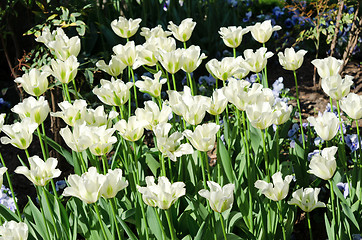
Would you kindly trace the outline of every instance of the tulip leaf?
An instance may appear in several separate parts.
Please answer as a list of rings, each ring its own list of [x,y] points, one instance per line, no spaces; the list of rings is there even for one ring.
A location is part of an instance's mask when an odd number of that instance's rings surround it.
[[[162,240],[163,238],[162,230],[158,222],[158,219],[156,213],[154,212],[159,210],[153,207],[148,207],[146,213],[147,220],[149,227],[150,231],[154,234],[156,238]]]
[[[132,231],[124,221],[118,216],[116,216],[121,226],[124,230],[128,236],[131,240],[137,240],[137,238]]]
[[[197,234],[194,239],[195,240],[201,240],[205,239],[203,236],[206,229],[207,228],[205,223],[206,221],[202,223],[200,227],[198,232],[197,233]]]
[[[65,158],[70,165],[74,166],[74,161],[71,153],[57,143],[49,137],[45,136],[47,143],[50,146],[57,152]],[[37,132],[34,132],[34,134],[37,134]]]
[[[2,204],[0,204],[0,216],[7,220],[8,221],[9,221],[13,220],[18,222],[19,220],[18,216],[12,211],[6,207]]]
[[[157,171],[160,167],[160,163],[153,157],[151,153],[147,153],[145,154],[146,156],[146,163],[149,168],[152,172],[154,176],[157,176]]]
[[[327,217],[327,216],[326,212],[324,216],[325,222],[325,228],[327,233],[328,239],[334,239],[334,235],[333,230],[331,226]]]
[[[226,234],[227,239],[230,240],[244,240],[242,238],[232,233],[227,233],[229,234]]]
[[[27,219],[32,222],[31,219],[33,220],[34,224],[33,226],[35,231],[44,239],[47,239],[47,232],[45,223],[41,213],[37,207],[34,204],[30,198],[29,196],[28,198],[28,203],[24,209],[23,213],[24,213],[26,219]],[[48,224],[50,224],[49,221]]]
[[[228,179],[229,183],[234,183],[236,178],[233,170],[231,160],[228,151],[227,152],[225,145],[221,142],[223,141],[218,141],[217,146],[217,157],[218,161],[221,161],[224,171]]]
[[[343,203],[341,203],[342,209],[343,209],[343,213],[348,217],[358,230],[360,230],[359,225],[350,207]]]

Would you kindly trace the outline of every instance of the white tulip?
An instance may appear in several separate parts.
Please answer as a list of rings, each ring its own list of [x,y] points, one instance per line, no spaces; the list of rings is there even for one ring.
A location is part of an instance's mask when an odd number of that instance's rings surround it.
[[[250,27],[250,31],[252,35],[255,40],[261,43],[264,43],[268,41],[274,31],[277,31],[282,29],[281,27],[277,25],[273,27],[271,23],[271,20],[266,20],[262,23],[258,22],[253,26]]]
[[[324,148],[322,151],[317,154],[313,155],[310,161],[309,168],[311,169],[307,172],[313,174],[318,177],[325,180],[328,180],[332,178],[336,170],[337,165],[336,162],[335,155],[338,149],[336,146],[333,146],[328,148]]]
[[[318,197],[320,190],[320,188],[314,188],[316,189],[310,188],[304,188],[306,189],[301,188],[301,189],[296,190],[292,195],[293,198],[289,201],[288,202],[289,205],[296,205],[300,207],[304,212],[310,212],[316,208],[322,207],[326,207],[326,205],[322,202],[318,201]]]
[[[331,140],[337,133],[339,128],[339,121],[335,114],[331,112],[326,112],[322,115],[317,117],[318,118],[312,117],[308,117],[307,119],[314,127],[314,128],[320,138],[321,137],[323,140],[327,141]]]
[[[139,25],[142,20],[141,18],[133,19],[131,18],[127,20],[127,19],[121,16],[120,16],[118,20],[116,19],[111,22],[111,27],[115,34],[123,38],[127,38],[127,39],[133,36],[137,31],[139,27]]]
[[[195,21],[194,23],[192,18],[187,18],[182,21],[179,26],[175,25],[171,20],[167,28],[171,31],[172,31],[173,36],[178,40],[182,42],[184,42],[188,41],[191,36],[194,29],[196,25],[196,23]]]
[[[25,99],[21,102],[16,105],[11,109],[14,113],[18,114],[21,119],[23,119],[27,117],[31,118],[33,122],[37,123],[38,125],[42,123],[47,117],[50,111],[50,106],[49,108],[48,102],[42,95],[37,101],[34,97],[30,97]]]
[[[213,149],[216,139],[216,134],[219,130],[220,126],[214,123],[204,123],[206,124],[198,125],[195,129],[193,133],[191,130],[184,130],[183,135],[192,143],[193,147],[200,151],[206,152]]]
[[[216,212],[221,213],[231,208],[233,204],[234,199],[233,192],[235,188],[235,185],[230,183],[222,187],[217,183],[212,181],[207,181],[208,187],[209,185],[210,190],[203,189],[198,192],[200,196],[204,197],[204,198],[208,199],[211,208]]]
[[[283,180],[281,172],[276,172],[272,177],[272,179],[273,183],[268,183],[262,180],[257,180],[255,183],[255,187],[259,189],[261,194],[262,193],[268,198],[274,201],[279,201],[283,199],[287,196],[289,189],[289,185],[293,178],[293,177],[294,176],[290,175],[285,176],[284,180]]]

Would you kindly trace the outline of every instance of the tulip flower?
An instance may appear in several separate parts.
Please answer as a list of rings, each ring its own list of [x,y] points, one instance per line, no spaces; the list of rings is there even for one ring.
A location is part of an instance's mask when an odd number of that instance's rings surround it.
[[[40,35],[35,33],[36,37],[35,41],[43,43],[49,48],[48,43],[55,40],[55,36],[58,35],[65,35],[65,34],[62,28],[57,28],[57,29],[50,32],[50,28],[49,26],[45,26],[42,30],[42,31]]]
[[[178,40],[182,42],[184,42],[188,41],[191,36],[194,29],[196,25],[196,23],[195,21],[194,23],[192,18],[186,18],[181,22],[179,26],[175,25],[172,21],[170,21],[168,26],[168,30],[172,31],[173,36]]]
[[[156,38],[162,37],[166,37],[166,38],[171,35],[172,35],[172,32],[166,31],[164,31],[161,25],[159,25],[155,27],[151,29],[150,29],[146,27],[143,27],[142,26],[140,35],[144,37],[145,37],[146,41],[147,40],[153,37]]]
[[[188,124],[195,125],[201,123],[207,111],[210,107],[211,99],[207,97],[199,95],[192,97],[190,88],[184,85],[184,91],[180,94],[179,92],[171,90],[167,91],[169,98],[169,103],[174,113],[183,117]]]
[[[228,27],[221,27],[219,31],[219,33],[225,45],[231,48],[237,48],[241,43],[243,35],[249,32],[249,28],[242,28],[241,26],[235,27],[237,26],[230,26]]]
[[[109,128],[113,125],[112,120],[115,119],[118,115],[119,114],[115,111],[110,111],[107,115],[104,111],[104,107],[103,105],[98,107],[94,110],[95,109],[87,109],[85,113],[83,118],[85,122],[86,122],[88,126],[93,126],[97,127],[104,126],[104,125],[108,127],[106,128]]]
[[[272,179],[273,183],[268,183],[265,181],[261,180],[257,180],[255,183],[255,187],[259,189],[261,194],[262,193],[268,198],[274,201],[279,201],[283,199],[287,196],[289,189],[289,185],[293,178],[292,175],[289,175],[285,176],[284,180],[283,180],[281,172],[276,172],[272,177]]]
[[[331,112],[326,112],[322,115],[317,117],[317,118],[313,117],[309,117],[307,118],[308,122],[312,124],[319,137],[321,137],[323,140],[328,141],[332,139],[336,134],[338,132],[339,126],[339,121],[335,114]]]
[[[304,189],[304,191],[303,188],[296,190],[292,195],[292,199],[287,203],[290,205],[296,205],[300,207],[304,212],[310,212],[316,208],[322,207],[326,207],[326,205],[322,202],[318,201],[318,195],[320,191],[320,188],[314,188],[316,189],[310,188],[306,188]]]
[[[128,180],[124,181],[122,178],[122,170],[120,169],[115,169],[113,170],[109,169],[107,174],[105,176],[105,180],[101,187],[100,191],[100,195],[107,199],[115,197],[117,193],[128,186]]]
[[[338,74],[336,75],[330,76],[322,79],[321,84],[323,91],[334,100],[340,100],[344,97],[350,92],[350,88],[353,83],[352,78],[353,80],[353,76],[346,75],[344,79]]]
[[[52,75],[59,81],[64,84],[66,84],[73,80],[76,77],[79,64],[76,57],[72,55],[73,56],[69,56],[65,61],[59,59],[55,60],[53,59],[52,58],[50,67],[45,65],[44,70],[45,71],[46,71]]]
[[[125,38],[127,39],[133,36],[137,31],[139,27],[139,25],[142,20],[141,18],[133,19],[131,18],[127,20],[127,19],[121,16],[120,16],[118,20],[116,19],[111,22],[111,27],[115,34],[123,38]]]
[[[169,106],[164,102],[162,106],[162,107],[161,111],[158,106],[155,102],[151,101],[148,101],[144,103],[145,105],[144,109],[140,108],[136,108],[135,114],[138,120],[143,120],[147,122],[148,123],[144,127],[148,130],[153,130],[154,127],[160,123],[166,123],[172,111],[171,107]]]
[[[108,65],[106,64],[104,60],[101,60],[96,63],[96,66],[103,71],[112,76],[115,77],[119,76],[127,66],[120,60],[117,56],[113,55]]]
[[[1,143],[4,144],[9,144],[9,143],[16,147],[20,149],[27,149],[31,143],[33,138],[33,132],[37,129],[38,125],[38,124],[34,122],[29,118],[24,118],[21,122],[17,122],[11,125],[3,125],[2,127],[2,131],[9,137],[1,137]]]
[[[261,72],[265,67],[267,63],[267,59],[273,56],[273,52],[267,52],[267,48],[261,47],[254,52],[252,49],[248,49],[244,51],[244,59],[245,59],[242,63],[244,67],[252,72],[257,73]]]
[[[58,162],[56,158],[49,158],[44,162],[39,156],[35,155],[35,156],[28,158],[28,160],[30,165],[30,169],[29,169],[25,166],[19,166],[15,169],[15,173],[19,174],[23,174],[25,176],[35,185],[40,186],[45,186],[51,179],[56,178],[60,176],[61,172],[59,169],[56,169]]]
[[[173,50],[169,52],[163,51],[165,50],[160,49],[158,53],[159,53],[158,58],[159,61],[166,71],[172,74],[173,74],[179,71],[184,64],[184,61],[183,56],[185,53],[185,49],[184,49],[178,48],[180,49]]]
[[[139,120],[136,116],[133,116],[129,117],[128,122],[126,120],[122,119],[113,126],[118,130],[120,135],[125,139],[129,141],[134,142],[138,140],[143,136],[144,130],[145,125],[147,125],[147,122],[143,120]]]
[[[225,97],[223,88],[219,88],[221,89],[215,89],[212,95],[210,107],[207,111],[208,112],[213,115],[218,115],[222,113],[225,109],[228,103],[228,99]]]
[[[179,132],[175,132],[168,136],[168,134],[172,126],[170,123],[159,123],[153,130],[154,133],[156,138],[157,143],[157,147],[161,153],[165,155],[175,162],[177,157],[181,157],[183,155],[188,154],[192,154],[194,150],[193,150],[192,146],[188,143],[181,144],[181,140],[185,137]]]
[[[134,64],[133,65],[133,69],[137,69],[139,67],[143,65],[150,66],[154,66],[157,64],[158,60],[156,56],[158,56],[158,47],[156,44],[159,42],[150,40],[151,41],[147,41],[142,45],[137,45],[136,48],[137,53],[137,58]]]
[[[216,212],[221,213],[231,208],[233,204],[234,199],[233,192],[235,188],[235,185],[230,183],[222,187],[217,183],[212,181],[207,181],[208,187],[209,185],[210,190],[203,189],[198,192],[200,196],[204,197],[204,198],[208,199],[211,208]]]
[[[49,42],[48,44],[48,48],[53,52],[57,59],[59,59],[63,61],[66,61],[70,56],[74,56],[77,57],[80,51],[81,45],[80,39],[77,35],[69,39],[67,35],[63,33],[59,32],[62,33],[56,35],[54,40]]]
[[[340,106],[343,111],[350,117],[355,120],[361,119],[362,117],[362,96],[354,93],[349,93],[346,98],[343,98],[340,102]]]
[[[280,125],[284,123],[290,119],[290,115],[292,111],[293,108],[290,104],[289,106],[284,102],[280,101],[276,103],[274,107],[274,111],[276,112],[276,116],[273,123],[277,125]]]
[[[186,191],[185,187],[186,185],[182,182],[175,182],[172,185],[167,177],[162,176],[158,178],[158,184],[155,184],[155,180],[153,176],[148,176],[145,178],[147,186],[143,187],[137,186],[137,190],[142,194],[143,201],[148,205],[152,207],[158,207],[165,210],[170,208],[172,204],[176,202],[178,198],[185,195]]]
[[[200,56],[200,52],[201,50],[199,46],[196,46],[192,45],[183,52],[182,70],[186,72],[186,73],[190,73],[196,70],[196,69],[201,63],[203,59],[207,58],[207,57],[203,52]]]
[[[33,122],[37,123],[39,125],[46,119],[50,111],[50,109],[47,101],[42,95],[37,101],[34,97],[30,97],[25,99],[21,102],[16,105],[11,109],[14,113],[18,114],[21,119],[23,119],[27,117],[31,118]]]
[[[3,175],[7,170],[7,168],[5,167],[1,167],[0,170],[0,184],[2,187],[3,183]]]
[[[239,57],[235,58],[236,62],[235,66],[237,69],[233,75],[233,77],[240,80],[245,78],[250,72],[250,70],[249,69],[245,67],[245,65],[244,61],[245,61],[242,56],[237,56]]]
[[[206,124],[198,125],[195,129],[193,133],[191,130],[185,130],[183,133],[184,136],[189,139],[189,140],[193,146],[195,148],[200,151],[206,152],[213,149],[216,139],[216,134],[219,130],[220,126],[214,123],[204,123]]]
[[[162,72],[160,71],[155,74],[154,75],[154,79],[149,78],[151,77],[145,76],[141,76],[141,78],[145,81],[136,81],[135,83],[136,87],[138,87],[141,92],[147,93],[156,98],[158,98],[159,97],[161,93],[162,85],[166,83],[167,81],[168,80],[164,78],[160,79],[161,77]]]
[[[322,79],[327,77],[337,75],[341,66],[343,63],[343,61],[341,60],[337,60],[336,58],[332,57],[326,57],[328,58],[320,59],[316,59],[311,62],[317,69],[319,75]]]
[[[118,59],[125,65],[131,67],[133,66],[137,58],[137,53],[135,43],[134,41],[130,41],[125,44],[126,45],[119,44],[113,47],[112,49]]]
[[[90,128],[91,134],[91,142],[89,148],[90,152],[94,155],[96,156],[100,156],[105,155],[111,151],[113,147],[113,144],[117,142],[117,138],[114,136],[112,136],[114,132],[117,129],[111,128],[105,128],[108,126],[105,125],[98,127],[92,127]]]
[[[322,151],[317,154],[313,155],[310,161],[309,168],[311,169],[307,172],[313,174],[318,177],[325,180],[328,180],[332,178],[336,170],[337,165],[336,162],[335,155],[338,149],[336,146],[333,146],[328,148],[324,148]]]
[[[304,58],[304,55],[308,52],[305,50],[300,50],[297,52],[295,52],[294,48],[286,48],[284,52],[285,53],[281,52],[278,53],[279,61],[280,64],[284,69],[293,71],[299,69],[301,66],[303,62]]]
[[[48,86],[48,82],[47,78],[50,74],[50,73],[38,70],[39,69],[32,68],[29,72],[22,75],[22,77],[19,77],[14,80],[15,82],[20,84],[27,93],[33,96],[39,96],[41,95],[47,90]]]
[[[257,128],[262,130],[267,128],[273,124],[276,120],[277,114],[274,110],[269,102],[264,101],[260,100],[262,101],[256,101],[255,103],[251,104],[246,107],[246,113],[249,120],[251,124],[254,128]]]
[[[206,63],[206,68],[208,72],[218,79],[224,81],[226,80],[235,74],[239,71],[238,63],[239,63],[235,58],[231,57],[225,57],[220,61],[213,59]]]
[[[87,104],[85,100],[81,99],[77,99],[72,104],[67,101],[64,101],[58,104],[61,110],[60,112],[50,113],[52,117],[59,117],[63,119],[69,126],[75,126],[76,124],[80,124],[84,122],[84,120],[86,113],[86,108]]]
[[[85,150],[92,145],[92,140],[94,136],[93,135],[90,127],[86,126],[86,122],[82,124],[75,124],[73,128],[73,132],[72,132],[67,125],[65,128],[60,129],[60,134],[67,145],[69,147],[74,151],[77,152],[81,152]]]
[[[251,84],[247,81],[243,80],[237,80],[233,78],[230,78],[227,86],[223,88],[223,92],[228,101],[235,105],[238,110],[243,111],[245,110],[247,105],[249,102],[248,90]]]
[[[281,27],[277,25],[273,27],[271,23],[271,20],[267,20],[262,23],[258,22],[253,26],[250,27],[250,31],[252,35],[253,38],[257,41],[261,43],[265,43],[269,40],[271,36],[274,31],[277,31],[282,29]]]
[[[130,96],[130,92],[129,89],[133,86],[133,82],[127,82],[126,84],[120,79],[115,80],[113,77],[110,81],[102,79],[100,81],[101,86],[100,88],[96,87],[93,89],[93,93],[96,94],[99,99],[104,103],[108,105],[115,106],[119,106],[123,105],[128,101]]]
[[[104,175],[97,173],[97,169],[94,167],[90,167],[87,172],[84,173],[80,176],[75,174],[71,174],[68,178],[68,183],[70,186],[65,188],[62,195],[65,196],[72,196],[76,197],[80,199],[85,203],[89,204],[97,202],[101,195],[100,191],[102,186],[105,181],[106,177]]]
[[[1,226],[0,227],[0,233],[1,239],[8,240],[24,240],[28,239],[28,226],[26,223],[22,222],[20,222],[18,223],[12,220],[10,221],[5,221],[5,223]]]

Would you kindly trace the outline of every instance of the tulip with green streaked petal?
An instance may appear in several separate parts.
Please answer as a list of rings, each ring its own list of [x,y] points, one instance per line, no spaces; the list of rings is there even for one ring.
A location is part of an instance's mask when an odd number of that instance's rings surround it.
[[[49,66],[45,66],[43,70],[48,72],[52,75],[59,81],[64,84],[66,84],[75,79],[78,70],[79,64],[76,57],[72,55],[73,56],[70,56],[65,60],[56,59],[58,60],[51,59],[51,65]]]
[[[27,149],[31,143],[33,138],[33,132],[37,129],[38,125],[38,124],[34,122],[29,118],[28,117],[19,122],[17,122],[11,125],[3,125],[2,127],[2,131],[9,137],[1,137],[1,143],[4,144],[9,144],[9,143],[16,147],[20,149]]]
[[[317,69],[317,71],[319,75],[322,79],[330,76],[337,75],[339,72],[340,67],[342,66],[343,62],[342,60],[337,60],[336,58],[329,56],[331,57],[329,57],[322,59],[315,59],[311,62]]]
[[[30,169],[29,169],[25,166],[19,166],[15,169],[15,173],[20,174],[22,174],[28,178],[34,185],[41,186],[45,186],[51,179],[56,178],[60,176],[61,172],[59,169],[56,169],[58,162],[56,158],[48,158],[45,162],[38,156],[36,155],[29,158]]]
[[[118,20],[116,19],[111,22],[111,27],[115,34],[123,38],[129,38],[133,36],[137,31],[142,20],[142,19],[139,18],[135,19],[129,18],[131,19],[127,19],[121,16],[120,16]]]
[[[144,120],[138,120],[136,116],[132,116],[130,117],[129,117],[128,121],[122,119],[115,124],[114,127],[118,130],[120,135],[125,139],[129,141],[134,142],[138,140],[142,137],[144,132],[144,128],[148,123]]]
[[[320,153],[313,155],[310,161],[308,173],[313,174],[318,177],[325,180],[328,180],[332,178],[336,170],[337,165],[335,157],[335,155],[338,149],[336,146],[333,146],[328,148],[324,148]]]
[[[234,199],[233,192],[235,188],[235,185],[230,183],[225,185],[222,188],[218,183],[211,181],[207,181],[208,187],[209,185],[210,190],[203,189],[198,192],[199,195],[207,199],[208,199],[211,209],[212,209],[216,212],[221,213],[231,208],[233,204]]]
[[[155,184],[155,178],[152,176],[147,176],[145,180],[147,185],[146,187],[137,186],[137,190],[142,194],[142,197],[145,203],[146,204],[152,207],[158,207],[165,210],[170,208],[172,204],[173,204],[182,196],[186,195],[185,183],[181,182],[176,182],[171,184],[167,177],[162,176],[158,178],[158,184]]]
[[[346,98],[343,98],[340,102],[340,106],[343,111],[350,117],[355,120],[361,119],[362,117],[362,95],[358,95],[354,93],[349,93]]]
[[[120,169],[113,169],[115,170],[108,169],[108,173],[105,176],[105,180],[101,187],[100,191],[100,195],[106,199],[113,198],[117,195],[117,193],[128,186],[128,180],[124,181],[122,178],[122,170]]]
[[[113,144],[117,142],[117,138],[114,136],[112,136],[114,132],[116,129],[112,128],[108,128],[108,130],[106,125],[102,125],[104,126],[96,127],[92,127],[88,129],[91,131],[91,142],[89,148],[90,152],[94,155],[96,156],[100,156],[108,154],[112,149],[113,148]]]
[[[242,26],[235,27],[237,26],[230,26],[228,27],[221,27],[219,31],[219,33],[225,45],[231,48],[237,48],[241,43],[243,35],[249,32],[250,31],[249,27],[245,28],[240,27]]]
[[[239,62],[239,61],[232,57],[225,57],[220,61],[213,59],[206,63],[206,67],[207,71],[217,78],[223,81],[224,81],[236,74],[240,71],[238,66]]]
[[[216,139],[216,133],[220,130],[220,126],[214,123],[204,123],[206,124],[198,125],[195,129],[193,133],[191,130],[184,130],[183,135],[192,143],[193,147],[200,151],[206,152],[213,149]]]
[[[43,94],[47,89],[49,84],[47,78],[50,74],[49,72],[40,71],[39,69],[33,68],[29,71],[29,72],[22,75],[22,77],[18,77],[13,81],[22,85],[20,86],[29,94],[33,96],[39,96]]]
[[[111,81],[110,81],[103,79],[100,80],[101,87],[96,87],[93,89],[93,93],[96,94],[99,99],[104,103],[108,105],[115,106],[119,106],[123,105],[129,100],[130,94],[130,88],[134,85],[132,84],[134,83],[130,82],[125,83],[120,79],[115,80],[114,78],[111,78]]]
[[[192,18],[186,18],[181,22],[179,26],[175,25],[172,21],[170,21],[168,26],[168,30],[172,31],[173,36],[178,40],[182,42],[185,42],[189,40],[196,25],[196,21],[195,23]]]
[[[154,135],[155,133],[157,143],[157,147],[161,153],[165,155],[175,162],[177,157],[181,157],[182,155],[191,154],[192,154],[194,150],[190,144],[189,143],[185,143],[181,144],[181,140],[185,137],[179,132],[175,132],[168,136],[169,132],[171,129],[172,125],[169,123],[160,123],[153,129]]]
[[[102,105],[103,106],[99,106],[95,109],[87,109],[85,113],[83,118],[85,122],[86,122],[88,126],[92,126],[99,127],[104,125],[108,127],[106,128],[110,128],[113,124],[112,121],[114,119],[118,116],[118,113],[117,112],[112,110],[107,115],[104,110],[104,106]]]
[[[60,112],[54,112],[56,113],[50,112],[51,116],[55,117],[59,117],[63,119],[65,123],[69,125],[70,126],[74,126],[77,124],[81,124],[84,122],[84,118],[86,113],[86,108],[87,104],[85,100],[81,99],[77,99],[72,104],[67,101],[64,101],[58,104],[61,110]]]
[[[276,112],[276,116],[273,123],[277,125],[280,125],[284,123],[290,119],[290,116],[293,109],[292,105],[290,105],[288,106],[285,102],[279,101],[274,106],[274,111]]]
[[[167,37],[173,34],[171,33],[173,32],[165,31],[164,31],[161,25],[159,25],[155,27],[151,29],[150,29],[146,27],[143,27],[142,26],[140,35],[144,37],[145,37],[146,40],[150,39],[152,37],[158,38],[161,37]]]
[[[324,114],[317,117],[309,117],[307,118],[308,122],[312,124],[319,137],[321,137],[323,140],[328,141],[332,139],[337,133],[339,129],[339,121],[335,114],[331,112],[325,112]]]
[[[353,82],[352,80],[354,77],[347,75],[346,75],[344,79],[338,74],[336,75],[330,76],[322,79],[321,81],[321,85],[324,92],[333,99],[336,100],[340,100],[347,95],[350,91],[350,87],[352,86]]]
[[[279,61],[280,64],[284,69],[293,71],[299,69],[301,66],[303,62],[304,58],[304,55],[308,52],[305,50],[300,50],[297,52],[295,52],[294,48],[286,48],[284,51],[284,52],[285,53],[281,52],[278,53]]]
[[[268,183],[265,181],[261,180],[257,180],[255,183],[255,187],[260,190],[260,193],[265,195],[268,198],[274,201],[279,201],[283,199],[287,196],[289,189],[289,185],[293,178],[292,175],[289,175],[285,176],[284,180],[283,180],[281,172],[276,172],[272,177],[272,179],[273,183]]]
[[[100,190],[106,179],[104,175],[98,173],[96,167],[90,167],[87,172],[83,173],[81,176],[74,174],[69,175],[68,180],[69,186],[65,188],[62,195],[65,196],[73,196],[78,198],[84,202],[88,204],[97,202],[101,195]]]
[[[252,35],[253,38],[257,41],[261,43],[265,43],[269,40],[272,35],[273,32],[276,31],[283,29],[281,27],[277,25],[273,27],[271,23],[271,20],[267,20],[262,23],[258,22],[253,26],[250,26],[250,31]]]
[[[162,87],[162,85],[166,83],[167,81],[168,80],[164,78],[160,79],[161,77],[162,72],[160,71],[155,74],[154,75],[154,79],[151,78],[147,76],[141,76],[141,78],[145,81],[140,81],[140,80],[135,82],[136,87],[138,87],[141,92],[147,93],[156,98],[160,96]]]
[[[261,47],[254,52],[252,49],[248,49],[244,51],[244,60],[242,63],[244,68],[248,69],[252,72],[257,73],[261,72],[265,67],[267,64],[267,59],[273,56],[273,52],[267,52],[267,48]]]
[[[153,130],[154,127],[160,123],[165,123],[167,122],[169,117],[172,112],[172,109],[164,102],[160,111],[160,109],[156,103],[152,101],[146,101],[148,102],[144,102],[145,106],[142,110],[142,108],[137,108],[135,112],[135,114],[138,120],[144,120],[148,123],[144,127],[148,130]]]
[[[12,220],[10,221],[5,221],[5,223],[1,226],[0,227],[0,231],[1,239],[6,240],[24,240],[28,239],[28,226],[26,223],[22,222],[20,222],[18,223]]]
[[[31,118],[33,122],[37,123],[39,125],[46,119],[50,111],[50,106],[49,108],[48,102],[42,95],[38,100],[33,97],[30,97],[25,99],[21,102],[16,105],[11,109],[14,113],[18,114],[21,119],[23,119],[27,117]]]
[[[194,71],[198,68],[201,63],[203,59],[207,58],[207,56],[203,53],[200,54],[201,50],[199,46],[196,46],[192,45],[183,52],[182,70],[186,72],[186,73],[190,73]]]
[[[70,38],[65,34],[57,34],[54,40],[49,42],[48,43],[48,47],[53,53],[56,57],[56,58],[61,60],[64,61],[70,57],[70,56],[74,56],[77,57],[80,51],[81,47],[81,42],[79,37],[77,36]]]
[[[101,70],[105,72],[114,77],[116,77],[120,75],[127,66],[116,56],[114,54],[111,58],[111,59],[107,65],[104,60],[101,60],[96,63],[96,66]]]
[[[219,88],[221,89],[215,89],[212,95],[211,100],[210,108],[206,111],[213,115],[218,115],[222,113],[225,109],[228,103],[228,99],[225,97],[223,88]]]
[[[292,195],[292,199],[287,203],[290,205],[296,205],[300,207],[304,212],[310,212],[316,208],[322,207],[326,207],[326,205],[322,202],[318,201],[318,197],[320,190],[320,188],[306,188],[304,189],[304,191],[303,188],[296,190]]]
[[[63,127],[59,132],[67,146],[76,152],[81,152],[85,150],[92,145],[92,140],[94,137],[92,133],[91,127],[86,126],[86,122],[82,124],[75,124],[72,131],[71,131],[69,127],[67,125],[64,129]]]

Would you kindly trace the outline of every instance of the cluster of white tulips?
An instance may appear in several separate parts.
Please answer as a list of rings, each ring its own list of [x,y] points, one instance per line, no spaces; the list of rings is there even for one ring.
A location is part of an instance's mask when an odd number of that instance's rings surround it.
[[[29,233],[35,239],[76,239],[79,234],[88,239],[143,239],[229,239],[287,239],[291,236],[297,212],[291,205],[296,205],[306,212],[311,239],[312,235],[309,213],[316,208],[329,206],[325,218],[329,239],[340,239],[346,228],[338,227],[341,219],[354,226],[352,234],[362,226],[356,219],[362,219],[353,213],[344,214],[339,210],[353,205],[356,213],[362,208],[354,205],[362,200],[360,189],[354,191],[350,201],[339,202],[333,177],[340,166],[353,190],[361,182],[362,173],[358,155],[352,170],[357,179],[351,180],[344,145],[330,146],[339,130],[343,140],[342,119],[329,112],[317,117],[309,117],[308,121],[327,146],[312,157],[308,164],[305,154],[312,151],[308,136],[304,132],[301,115],[299,120],[302,137],[298,152],[289,151],[292,167],[296,172],[283,168],[289,159],[280,159],[281,146],[285,139],[282,134],[287,122],[291,121],[292,106],[277,98],[268,87],[267,60],[274,55],[264,46],[274,31],[281,30],[280,26],[272,26],[270,20],[244,28],[233,26],[220,28],[219,33],[226,46],[233,49],[233,57],[208,60],[205,68],[217,81],[211,97],[198,95],[192,74],[206,58],[199,46],[186,46],[196,25],[192,19],[185,19],[177,26],[171,21],[166,32],[160,25],[152,29],[142,28],[140,33],[146,40],[141,46],[129,40],[138,30],[141,20],[120,18],[111,22],[112,31],[128,42],[113,47],[113,53],[108,64],[102,59],[95,65],[111,77],[100,80],[100,85],[92,90],[103,104],[95,109],[89,108],[86,100],[80,98],[75,81],[79,65],[77,57],[81,49],[79,37],[69,38],[60,27],[53,31],[46,27],[36,40],[45,44],[54,55],[49,66],[31,70],[15,80],[30,96],[11,109],[21,120],[11,125],[4,125],[5,113],[0,116],[1,130],[7,135],[1,138],[1,144],[11,144],[17,148],[25,150],[27,157],[14,172],[25,175],[37,188],[40,211],[30,199],[23,216],[17,204],[16,214],[11,215],[0,228],[0,235],[7,239],[27,239]],[[362,97],[349,92],[353,82],[350,76],[343,78],[337,73],[342,62],[330,57],[312,61],[322,79],[322,88],[348,116],[357,121],[362,117]],[[294,72],[299,114],[300,110],[296,70],[302,66],[305,51],[288,48],[278,54],[280,64],[286,69]],[[49,148],[55,148],[74,168],[74,174],[67,176],[67,186],[60,197],[57,193],[53,179],[61,176],[57,159],[49,157]],[[70,152],[46,136],[44,124],[49,115],[61,118],[67,126],[59,131]],[[64,101],[58,103],[60,111],[51,113],[46,97],[50,76],[61,83]],[[308,180],[308,173],[329,182],[330,198],[326,204],[317,199],[321,189]],[[262,47],[256,50],[246,49],[239,57],[236,50],[249,32]],[[38,156],[30,156],[28,150],[35,131],[39,138],[44,161]],[[153,69],[153,77],[143,75],[141,80],[135,80],[134,71],[142,66]],[[143,140],[145,129],[152,132],[155,147],[148,148]],[[180,91],[176,73],[185,71],[187,85]],[[152,100],[141,103],[137,97],[139,92],[150,94]],[[216,148],[216,166],[211,165],[207,154]],[[252,83],[243,79],[251,72],[257,74],[257,82]],[[1,177],[5,171],[12,191],[10,178],[1,155],[4,167],[0,169]],[[306,177],[307,185],[299,184],[301,174]],[[161,98],[161,93],[167,86],[167,100]],[[337,164],[336,155],[338,148],[340,152],[341,164]],[[216,122],[204,121],[209,114]],[[177,48],[177,40],[182,43],[183,48]],[[273,124],[277,126],[274,133],[270,128]],[[298,188],[291,195],[290,188]]]

